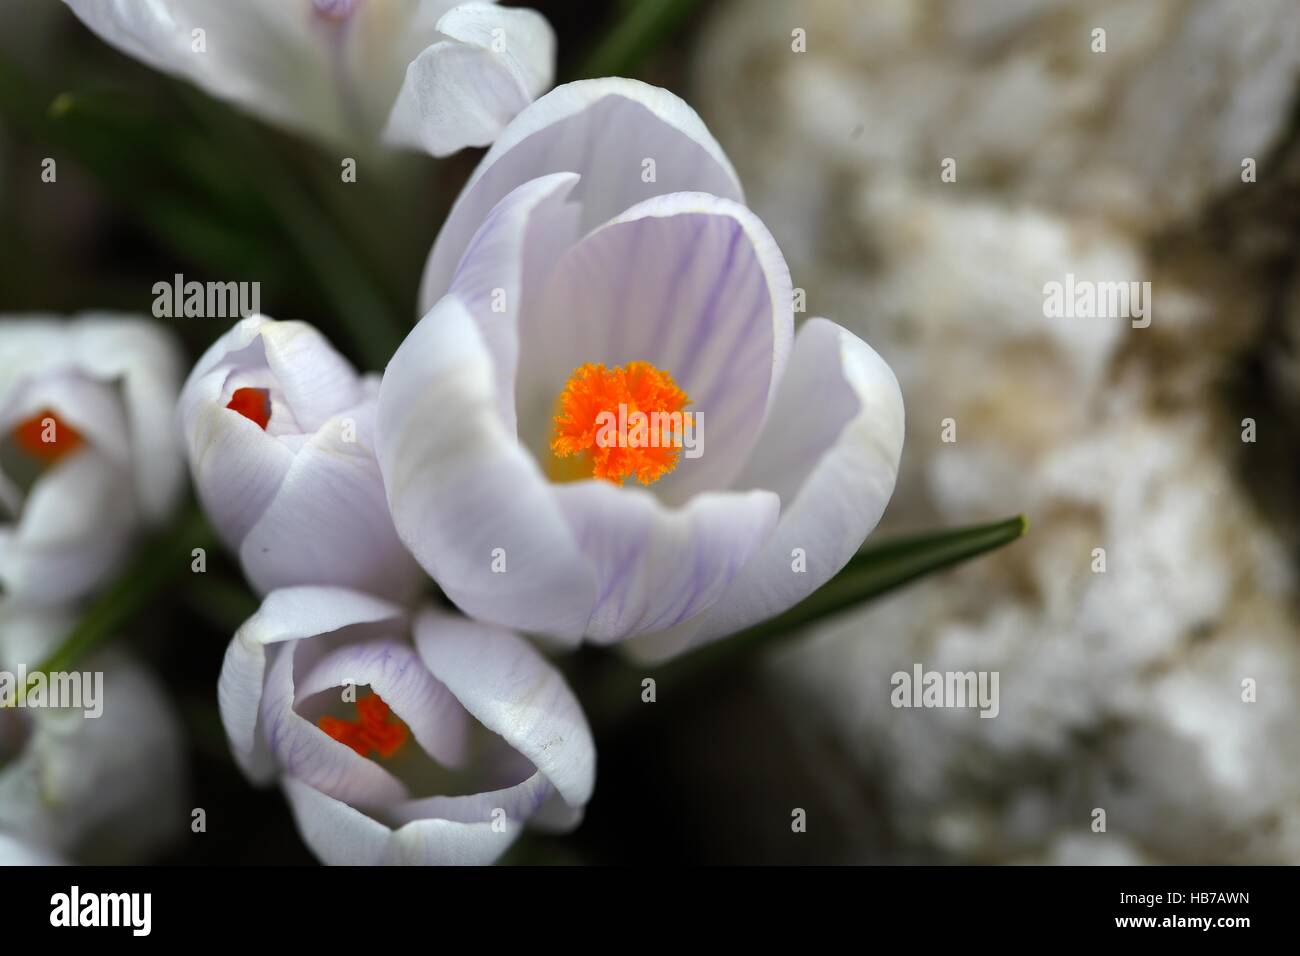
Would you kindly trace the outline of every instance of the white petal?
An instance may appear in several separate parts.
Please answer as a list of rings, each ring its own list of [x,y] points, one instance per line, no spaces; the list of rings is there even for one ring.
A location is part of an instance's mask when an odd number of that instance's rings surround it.
[[[471,824],[433,819],[409,823],[395,831],[352,807],[317,791],[299,781],[286,778],[284,786],[300,832],[310,848],[325,864],[333,865],[487,865],[499,858],[522,830],[517,824],[509,824],[500,832],[495,832],[490,822]]]
[[[121,316],[88,315],[73,324],[79,368],[103,382],[118,383],[130,430],[130,454],[137,499],[146,518],[156,523],[166,520],[173,511],[183,490],[184,467],[182,451],[176,440],[173,423],[181,378],[181,353],[175,338],[152,322]]]
[[[237,554],[244,538],[265,512],[292,466],[294,457],[288,446],[266,433],[255,423],[217,401],[197,406],[189,420],[187,436],[190,452],[190,465],[195,489],[209,522],[228,548]]]
[[[768,491],[706,493],[695,496],[682,508],[668,508],[648,491],[633,487],[620,488],[604,481],[591,480],[555,486],[554,492],[600,582],[598,601],[587,627],[587,638],[598,643],[612,643],[639,634],[667,629],[690,619],[713,606],[745,563],[764,545],[776,523],[780,508],[777,496]]]
[[[105,41],[158,70],[189,80],[208,92],[265,118],[330,139],[342,139],[359,125],[364,132],[364,118],[348,115],[349,97],[339,88],[358,81],[345,72],[339,39],[346,24],[335,24],[314,15],[310,3],[250,0],[64,0],[77,16]]]
[[[535,771],[517,785],[498,790],[457,796],[436,796],[413,800],[382,809],[384,818],[395,826],[426,819],[436,819],[473,824],[493,821],[494,817],[504,817],[503,821],[519,825],[530,823],[552,797],[558,798],[561,805],[568,807],[543,772]]]
[[[25,842],[4,833],[0,833],[0,866],[50,866],[65,865],[65,861],[45,848]]]
[[[75,600],[93,591],[120,570],[139,523],[132,498],[122,499],[121,489],[128,476],[93,449],[82,449],[57,463],[42,474],[29,493],[16,526],[0,526],[0,580],[6,592],[22,600],[44,605]]]
[[[226,394],[225,381],[238,372],[266,371],[292,412],[295,421],[303,431],[313,432],[335,415],[360,403],[365,398],[361,376],[318,330],[302,321],[276,321],[259,314],[239,321],[204,353],[189,375],[180,397],[180,414],[183,428],[189,429],[191,419],[201,407]]]
[[[115,383],[98,381],[70,368],[65,370],[51,371],[25,381],[7,395],[0,417],[0,435],[7,434],[16,426],[46,412],[52,412],[58,422],[71,427],[106,459],[125,471],[132,468],[130,429]],[[175,448],[172,453],[179,460]]]
[[[456,767],[464,762],[468,725],[467,714],[447,688],[431,675],[406,638],[394,636],[346,643],[329,651],[311,665],[296,682],[296,695],[300,699],[349,684],[369,686],[407,725],[423,749],[443,766]]]
[[[259,327],[258,332],[264,352],[264,362],[281,388],[297,422],[304,431],[314,431],[335,415],[363,401],[361,378],[351,364],[334,348],[323,334],[307,323],[298,321],[269,321]]]
[[[731,164],[696,113],[683,101],[667,91],[634,80],[607,78],[563,84],[525,108],[497,139],[461,193],[437,238],[425,271],[420,299],[422,311],[446,294],[452,277],[471,239],[491,209],[521,183],[555,172],[576,172],[582,178],[572,197],[583,205],[580,232],[586,232],[642,200],[671,192],[700,191],[740,201],[744,196]],[[655,160],[655,182],[645,182],[643,160]]]
[[[228,647],[218,685],[218,699],[223,723],[237,762],[247,775],[256,782],[266,782],[274,774],[274,767],[258,724],[265,684],[267,646],[331,633],[353,624],[403,620],[404,610],[399,606],[365,594],[340,588],[318,587],[296,587],[273,592],[266,597],[258,611],[238,631]]]
[[[571,806],[581,806],[590,799],[595,779],[595,747],[583,710],[559,672],[531,645],[516,634],[434,609],[426,609],[418,615],[414,624],[415,645],[426,665],[478,720],[535,764]]]
[[[327,865],[379,865],[383,863],[392,832],[389,828],[347,804],[319,792],[307,784],[289,777],[282,782],[300,834],[316,856]]]
[[[851,333],[824,319],[810,319],[800,330],[771,416],[736,486],[767,488],[781,496],[781,517],[774,534],[698,626],[642,640],[635,649],[647,657],[663,657],[734,632],[782,612],[818,589],[845,565],[877,523],[893,492],[904,435],[904,411],[901,393],[892,371],[874,350]],[[794,551],[798,547],[806,554],[806,572],[794,571]]]
[[[179,416],[197,492],[211,523],[228,547],[236,552],[283,484],[294,460],[291,448],[279,439],[281,408],[291,420],[291,429],[313,433],[335,416],[365,401],[364,380],[318,331],[303,322],[276,322],[260,315],[238,322],[199,359],[180,395]],[[267,431],[226,406],[241,376],[274,392],[277,401]]]
[[[492,210],[475,235],[453,278],[451,289],[473,316],[493,361],[501,419],[511,433],[516,429],[515,377],[519,351],[519,327],[523,314],[539,309],[542,287],[555,261],[577,237],[577,207],[566,200],[579,177],[570,173],[560,173],[533,180],[517,188]]]
[[[452,39],[430,46],[410,64],[388,122],[384,138],[393,143],[422,148],[436,156],[447,155],[464,147],[489,145],[514,116],[550,85],[554,72],[555,36],[544,17],[532,10],[500,7],[485,3],[465,3],[450,10],[438,23],[438,31]]]
[[[542,308],[526,312],[521,323],[521,351],[530,359],[520,367],[519,406],[549,411],[574,368],[591,361],[619,367],[633,361],[647,361],[670,374],[691,399],[689,410],[700,415],[703,455],[694,459],[682,457],[675,472],[656,483],[655,492],[662,500],[679,504],[701,490],[728,488],[753,447],[788,358],[793,332],[792,292],[788,268],[772,236],[752,212],[734,202],[699,193],[675,193],[642,202],[568,249],[556,266]],[[530,426],[543,432],[541,437],[524,432],[535,447],[546,448],[548,420]]]
[[[267,668],[260,718],[266,742],[275,765],[283,777],[294,777],[337,799],[354,804],[381,806],[410,798],[406,785],[387,769],[327,734],[312,721],[300,714],[296,707],[306,699],[300,697],[296,685],[297,674],[306,673],[330,651],[332,642],[301,640],[288,643],[277,649]]]
[[[240,320],[208,347],[192,368],[184,384],[180,398],[180,414],[183,428],[192,410],[190,406],[196,402],[195,387],[219,367],[234,367],[258,362],[265,354],[249,348],[260,339],[262,330],[275,322],[265,315],[255,315]]]
[[[0,416],[7,425],[47,406],[101,449],[102,453],[128,468],[139,512],[147,521],[160,522],[170,515],[183,488],[183,461],[171,426],[180,378],[180,351],[173,337],[154,323],[127,315],[89,314],[71,320],[7,317],[0,327]]]
[[[455,603],[474,616],[575,640],[581,636],[595,599],[595,581],[535,461],[518,443],[499,418],[494,366],[473,318],[456,297],[448,296],[424,318],[401,345],[385,372],[379,395],[377,450],[395,526],[404,543]]]
[[[420,586],[424,575],[395,532],[373,447],[375,400],[329,421],[296,452],[274,494],[239,546],[241,564],[251,584],[261,593],[288,586],[314,584],[349,587],[398,600],[408,600]]]

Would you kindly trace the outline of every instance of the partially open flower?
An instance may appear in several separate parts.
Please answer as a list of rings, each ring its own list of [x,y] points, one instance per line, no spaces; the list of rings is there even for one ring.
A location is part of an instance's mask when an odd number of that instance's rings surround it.
[[[562,85],[522,112],[485,156],[453,208],[430,255],[421,298],[427,313],[391,360],[380,389],[377,448],[396,528],[413,553],[459,606],[480,619],[561,638],[609,643],[637,636],[643,653],[663,657],[787,610],[842,568],[877,522],[893,490],[903,438],[903,401],[890,367],[863,341],[825,319],[809,319],[794,336],[791,277],[770,232],[745,205],[732,166],[693,110],[670,93],[630,80],[604,79]]]
[[[181,374],[179,353],[172,339],[155,325],[131,317],[89,316],[67,321],[44,317],[6,317],[0,323],[0,583],[7,599],[45,605],[77,600],[93,591],[119,570],[137,533],[168,518],[182,489],[183,465],[171,423]]]
[[[239,322],[200,358],[180,394],[180,417],[194,482],[207,516],[226,545],[237,555],[250,582],[260,593],[295,584],[332,584],[355,587],[398,599],[411,598],[423,577],[394,532],[372,446],[377,378],[360,376],[317,330],[305,323],[255,316]]]
[[[493,0],[457,4],[450,0],[65,0],[81,20],[107,41],[156,69],[190,80],[208,92],[266,118],[341,145],[374,141],[386,127],[389,140],[444,155],[467,146],[486,146],[519,110],[550,86],[554,70],[555,38],[545,19],[533,10],[498,7]]]
[[[485,864],[499,857],[527,824],[563,830],[577,824],[594,785],[595,748],[582,709],[557,671],[521,637],[430,607],[410,618],[401,607],[355,591],[304,586],[273,592],[230,643],[219,684],[221,713],[237,762],[254,782],[281,781],[305,841],[324,862],[334,864]]]

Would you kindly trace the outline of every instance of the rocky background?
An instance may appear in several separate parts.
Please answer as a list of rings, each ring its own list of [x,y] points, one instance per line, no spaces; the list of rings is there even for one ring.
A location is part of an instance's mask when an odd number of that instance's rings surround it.
[[[822,852],[856,862],[1300,863],[1300,640],[1296,595],[1300,347],[1300,19],[1292,2],[1209,0],[1098,3],[805,0],[732,0],[707,17],[691,66],[697,105],[739,169],[750,202],[777,235],[812,314],[850,325],[884,355],[901,379],[909,417],[903,472],[880,534],[1027,514],[1031,532],[1017,545],[826,625],[765,669],[820,793]],[[988,721],[972,710],[895,710],[890,703],[890,675],[921,662],[927,669],[1000,671],[1001,714]],[[1125,319],[1045,318],[1043,285],[1070,274],[1099,281],[1150,280],[1154,321],[1136,329]],[[956,159],[956,182],[941,181],[944,159]],[[956,442],[940,440],[945,418],[955,420]],[[1093,832],[1094,809],[1106,810],[1106,832]],[[792,51],[794,29],[805,30],[806,52]],[[1106,52],[1094,52],[1094,28],[1105,29]],[[1244,159],[1255,160],[1255,182],[1243,182]],[[1245,418],[1255,420],[1255,441],[1243,441]],[[1243,701],[1244,680],[1255,681],[1255,701]]]

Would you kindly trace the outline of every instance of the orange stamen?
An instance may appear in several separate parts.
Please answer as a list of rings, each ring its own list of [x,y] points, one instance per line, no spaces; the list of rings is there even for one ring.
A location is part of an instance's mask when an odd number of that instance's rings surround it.
[[[57,417],[52,411],[47,409],[16,425],[12,432],[13,441],[23,451],[43,464],[51,464],[82,447],[84,440],[80,433]]]
[[[226,407],[242,415],[257,424],[261,429],[265,430],[271,417],[271,405],[269,392],[267,389],[244,387],[235,390],[230,401]]]
[[[680,428],[672,427],[665,437],[663,422],[690,423],[691,413],[682,410],[691,400],[674,382],[671,375],[646,362],[631,362],[627,366],[608,369],[602,364],[585,364],[574,370],[559,397],[551,449],[559,459],[577,455],[590,456],[593,476],[620,484],[631,475],[646,486],[674,470],[678,466],[683,440]],[[637,429],[637,412],[644,416],[645,430]],[[619,422],[613,434],[610,430],[611,418]],[[676,414],[676,420],[662,417]]]
[[[391,719],[391,710],[378,694],[372,694],[356,701],[357,718],[354,722],[329,716],[320,717],[318,727],[331,737],[348,746],[363,757],[368,757],[371,752],[375,752],[382,758],[388,758],[394,755],[406,741],[410,730],[399,720]]]

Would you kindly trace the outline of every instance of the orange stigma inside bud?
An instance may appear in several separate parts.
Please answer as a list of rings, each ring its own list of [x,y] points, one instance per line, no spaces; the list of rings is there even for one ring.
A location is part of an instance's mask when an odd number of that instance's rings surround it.
[[[392,717],[390,709],[378,694],[373,693],[356,701],[357,719],[350,721],[329,716],[320,717],[318,727],[331,737],[349,747],[363,757],[368,757],[371,752],[377,753],[381,758],[388,758],[394,755],[406,741],[410,731],[401,721]]]
[[[13,440],[19,449],[43,464],[52,464],[85,445],[80,433],[62,421],[51,411],[47,409],[18,424],[12,431]]]
[[[692,414],[682,410],[691,400],[667,373],[646,362],[631,362],[625,367],[606,368],[603,364],[585,364],[574,370],[558,399],[551,450],[558,459],[579,456],[591,463],[591,476],[620,484],[631,475],[647,486],[677,468],[683,443],[683,427],[690,424]]]
[[[271,408],[270,395],[267,389],[244,387],[236,390],[226,407],[240,414],[257,424],[261,429],[265,430],[271,417]]]

